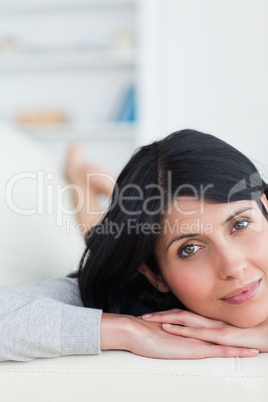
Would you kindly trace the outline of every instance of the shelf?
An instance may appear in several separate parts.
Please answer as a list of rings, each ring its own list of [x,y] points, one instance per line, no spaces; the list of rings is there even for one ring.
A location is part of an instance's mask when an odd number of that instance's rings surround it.
[[[115,121],[117,117],[132,117],[131,109],[132,87],[136,90],[141,63],[139,52],[139,27],[138,23],[140,0],[7,0],[0,3],[0,22],[3,26],[1,37],[0,70],[2,93],[7,99],[6,105],[0,109],[2,116],[9,117],[19,115],[19,110],[27,112],[27,107],[36,109],[36,121],[45,121],[45,111],[42,119],[42,110],[50,105],[60,111],[66,111],[66,121],[62,123],[26,124],[10,122],[14,127],[47,148],[56,158],[57,162],[63,161],[63,154],[71,142],[82,142],[102,164],[106,162],[117,171],[121,169],[127,158],[133,151],[139,137],[140,127],[139,121]],[[104,116],[108,121],[97,122],[95,118]]]
[[[55,53],[29,54],[25,55],[25,54],[14,53],[8,57],[0,57],[0,72],[13,72],[39,70],[59,70],[97,68],[126,68],[135,67],[137,60],[136,53],[133,51],[125,51],[104,50],[100,51],[72,52]]]
[[[0,5],[0,15],[7,14],[25,13],[34,12],[32,13],[41,12],[51,12],[67,10],[74,10],[74,11],[82,9],[95,7],[96,8],[119,7],[125,7],[134,6],[137,4],[137,0],[86,0],[88,1],[82,0],[75,1],[73,0],[62,0],[54,1],[50,0],[46,1],[22,1],[16,3],[18,4]]]
[[[70,141],[83,140],[98,141],[107,139],[124,140],[135,140],[138,128],[138,123],[112,122],[104,122],[102,123],[70,123],[48,124],[16,124],[15,128],[35,136],[40,140],[45,141],[49,140],[58,141]]]

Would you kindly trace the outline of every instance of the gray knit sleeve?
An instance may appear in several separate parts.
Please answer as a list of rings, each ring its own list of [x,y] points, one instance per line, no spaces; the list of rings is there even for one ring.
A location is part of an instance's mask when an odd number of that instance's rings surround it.
[[[85,308],[82,304],[76,279],[64,278],[59,278],[40,283],[20,286],[0,286],[0,361],[8,360],[25,361],[40,357],[54,357],[63,355],[84,354],[97,354],[100,350],[100,322],[102,311],[97,309]]]

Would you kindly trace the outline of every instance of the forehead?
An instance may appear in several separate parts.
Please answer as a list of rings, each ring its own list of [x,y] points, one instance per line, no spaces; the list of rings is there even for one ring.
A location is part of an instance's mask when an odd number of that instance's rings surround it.
[[[252,206],[257,203],[253,200],[242,200],[233,202],[225,203],[215,203],[203,200],[197,199],[193,197],[179,197],[174,201],[170,207],[171,213],[180,213],[183,217],[187,214],[191,214],[195,215],[200,213],[203,214],[210,213],[212,210],[214,214],[218,211],[222,211],[226,210],[229,211],[233,211],[240,207],[248,206],[252,207]]]
[[[181,197],[174,201],[170,206],[165,216],[164,220],[172,223],[176,222],[179,228],[182,224],[194,222],[194,221],[201,220],[204,222],[208,222],[214,225],[221,224],[229,217],[235,214],[239,211],[248,208],[252,210],[257,207],[256,201],[250,200],[243,200],[234,202],[226,203],[214,203],[196,199],[189,197]]]

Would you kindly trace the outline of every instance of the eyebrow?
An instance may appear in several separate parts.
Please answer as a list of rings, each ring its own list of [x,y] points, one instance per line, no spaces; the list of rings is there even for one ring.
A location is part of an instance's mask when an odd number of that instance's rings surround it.
[[[224,225],[228,223],[234,218],[238,215],[248,210],[252,210],[252,207],[246,207],[248,208],[244,208],[236,212],[225,220],[223,224]]]
[[[166,251],[168,250],[171,245],[175,242],[186,238],[195,237],[201,234],[199,233],[189,233],[187,234],[183,234],[175,236],[169,243],[167,247],[166,246]],[[222,225],[226,225],[228,223],[234,218],[238,215],[244,212],[252,209],[252,207],[249,207],[239,210],[230,216],[224,221]]]

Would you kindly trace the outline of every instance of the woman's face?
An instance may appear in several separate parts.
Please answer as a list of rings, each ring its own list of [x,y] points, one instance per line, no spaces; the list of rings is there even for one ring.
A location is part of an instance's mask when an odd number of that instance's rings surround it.
[[[256,202],[246,200],[223,204],[203,203],[195,199],[185,198],[173,204],[170,212],[165,216],[162,233],[158,241],[156,254],[160,264],[163,282],[161,291],[171,290],[189,310],[207,317],[224,321],[239,327],[250,327],[259,324],[268,317],[268,224]],[[267,200],[263,195],[262,200],[267,209]]]

